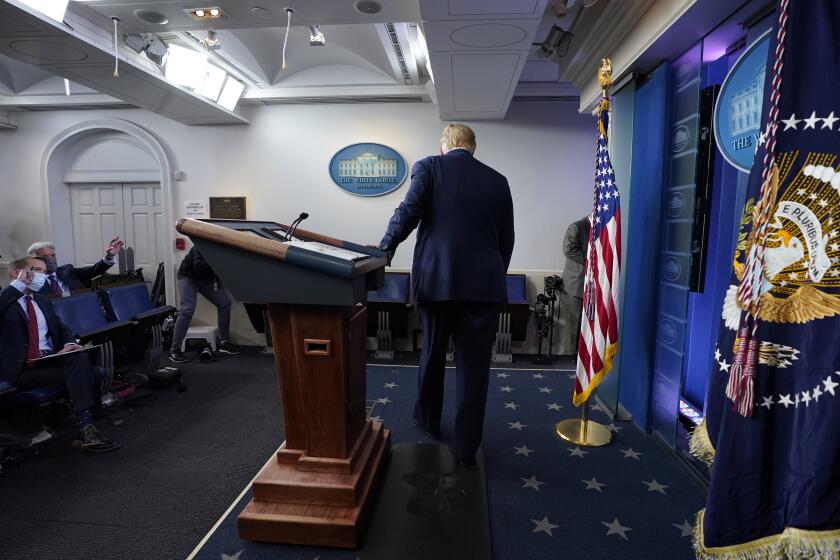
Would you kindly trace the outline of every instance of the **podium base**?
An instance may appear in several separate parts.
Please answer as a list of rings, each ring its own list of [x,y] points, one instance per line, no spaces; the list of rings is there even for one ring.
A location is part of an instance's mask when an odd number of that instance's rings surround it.
[[[383,428],[381,423],[373,421],[372,434],[358,450],[359,456],[351,473],[306,470],[296,465],[279,462],[277,453],[273,455],[254,480],[253,488],[254,498],[238,517],[238,536],[245,540],[343,548],[359,548],[374,501],[375,488],[382,476],[390,443],[390,430]]]
[[[576,445],[592,447],[604,446],[611,441],[611,433],[606,427],[599,423],[590,420],[574,419],[567,419],[556,424],[555,429],[555,434],[564,440]],[[584,421],[586,424],[584,429]]]

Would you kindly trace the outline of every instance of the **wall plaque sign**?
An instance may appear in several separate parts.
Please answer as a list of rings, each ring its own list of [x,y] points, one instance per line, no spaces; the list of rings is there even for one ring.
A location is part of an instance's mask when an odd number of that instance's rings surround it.
[[[407,173],[407,165],[403,157],[390,147],[381,144],[371,143],[361,143],[348,146],[338,151],[331,160],[329,166],[329,172],[332,179],[338,186],[349,193],[361,196],[380,196],[396,190],[405,180]]]
[[[246,197],[209,197],[210,207],[210,219],[238,219],[242,220],[246,219]]]

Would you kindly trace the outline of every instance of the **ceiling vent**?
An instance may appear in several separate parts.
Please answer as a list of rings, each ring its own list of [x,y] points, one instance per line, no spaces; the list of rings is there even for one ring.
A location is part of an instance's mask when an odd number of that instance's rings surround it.
[[[385,27],[395,56],[405,84],[408,85],[415,85],[408,70],[405,60],[404,53],[399,41],[395,27],[393,23],[384,23]]]

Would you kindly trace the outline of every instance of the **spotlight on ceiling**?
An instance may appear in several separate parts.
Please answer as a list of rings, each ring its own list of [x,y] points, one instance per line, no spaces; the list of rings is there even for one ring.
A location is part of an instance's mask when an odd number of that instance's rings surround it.
[[[196,20],[203,21],[225,17],[227,16],[219,7],[207,7],[205,8],[200,8],[184,10],[189,16]]]
[[[165,64],[167,56],[169,52],[169,46],[161,39],[157,35],[148,33],[142,34],[129,34],[123,36],[123,41],[126,45],[137,53],[143,52],[149,60],[161,67]]]
[[[325,46],[325,38],[324,34],[320,29],[319,25],[308,26],[310,33],[310,46]]]
[[[202,40],[202,43],[205,48],[210,51],[215,51],[221,49],[221,41],[218,37],[216,30],[210,28],[207,32],[206,38]]]
[[[383,9],[381,4],[374,0],[356,0],[353,6],[356,11],[363,14],[368,15],[374,15],[380,13]]]
[[[569,46],[573,38],[573,34],[556,25],[553,25],[545,39],[542,43],[538,43],[538,47],[537,55],[542,58],[547,58],[556,62],[561,58],[567,54]]]

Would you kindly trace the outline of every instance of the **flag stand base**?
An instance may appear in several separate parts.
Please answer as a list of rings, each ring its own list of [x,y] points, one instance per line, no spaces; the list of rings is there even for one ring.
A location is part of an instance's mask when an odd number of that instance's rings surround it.
[[[581,419],[569,419],[558,422],[555,426],[555,434],[562,439],[579,446],[596,447],[607,445],[611,441],[612,435],[611,431],[603,425],[599,423],[588,419],[588,400],[581,407]]]

